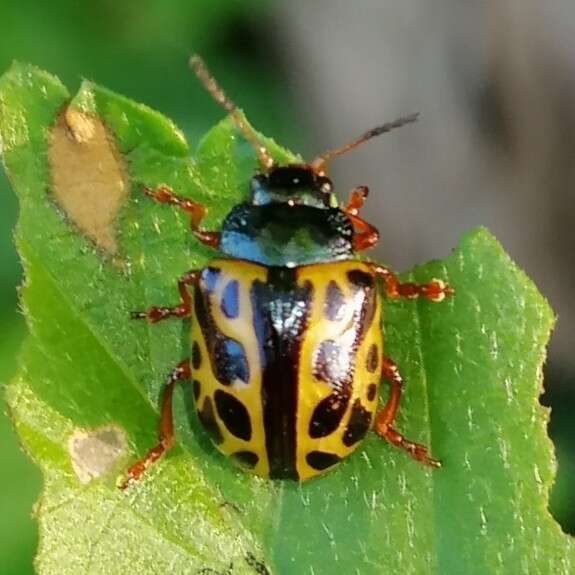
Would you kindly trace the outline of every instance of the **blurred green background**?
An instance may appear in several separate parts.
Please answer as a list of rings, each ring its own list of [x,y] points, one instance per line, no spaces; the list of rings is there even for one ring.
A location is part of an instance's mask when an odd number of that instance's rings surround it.
[[[150,106],[170,117],[184,130],[193,145],[204,131],[223,115],[198,85],[186,65],[191,52],[201,53],[226,89],[247,113],[253,124],[279,142],[305,154],[317,149],[318,136],[306,127],[297,103],[303,99],[289,81],[294,74],[286,62],[286,37],[275,33],[281,26],[283,17],[273,13],[278,6],[267,0],[246,0],[233,2],[221,0],[116,1],[76,2],[61,0],[1,0],[0,5],[0,72],[5,71],[14,59],[33,63],[58,76],[73,92],[84,77]],[[33,573],[32,561],[37,540],[31,511],[40,489],[39,473],[20,451],[8,418],[2,412],[0,421],[0,574],[5,575]],[[4,174],[0,171],[0,382],[5,384],[14,374],[19,346],[25,334],[23,319],[17,308],[17,286],[21,280],[21,273],[11,236],[17,218],[17,205]],[[572,370],[553,365],[548,369],[546,403],[556,405],[549,430],[556,442],[561,471],[552,498],[553,511],[567,531],[575,533],[575,496],[572,489],[575,465],[572,415],[575,411]]]

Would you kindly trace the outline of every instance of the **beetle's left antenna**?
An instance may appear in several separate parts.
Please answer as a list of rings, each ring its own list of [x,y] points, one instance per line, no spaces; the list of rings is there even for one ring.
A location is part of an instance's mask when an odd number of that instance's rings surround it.
[[[226,95],[209,71],[201,57],[197,55],[193,55],[190,59],[189,64],[197,77],[218,104],[228,111],[238,129],[242,132],[247,141],[253,146],[256,151],[259,161],[265,169],[270,169],[274,164],[273,160],[265,146],[263,146],[255,131],[247,124],[243,115],[236,106]]]

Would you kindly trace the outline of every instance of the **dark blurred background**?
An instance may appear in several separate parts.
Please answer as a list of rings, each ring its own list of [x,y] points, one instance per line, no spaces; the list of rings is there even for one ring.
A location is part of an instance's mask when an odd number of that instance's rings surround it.
[[[331,171],[343,198],[355,184],[367,184],[372,190],[367,214],[382,232],[381,248],[374,254],[398,269],[447,254],[464,231],[479,224],[489,226],[515,260],[535,280],[560,317],[550,349],[543,403],[553,406],[550,425],[559,461],[559,473],[550,506],[565,530],[575,534],[575,359],[572,352],[575,335],[575,269],[572,264],[575,242],[575,4],[561,0],[505,0],[497,2],[442,0],[430,3],[423,0],[393,1],[215,0],[101,0],[87,3],[62,0],[1,0],[0,73],[15,59],[31,62],[59,76],[73,93],[83,76],[153,107],[175,120],[194,146],[201,134],[223,115],[187,71],[187,60],[192,51],[202,54],[222,84],[260,131],[309,157],[387,119],[416,110],[422,113],[421,122],[378,140],[333,164]],[[37,540],[31,510],[40,490],[40,475],[19,449],[7,416],[0,414],[0,573],[8,575],[32,574],[32,559]],[[18,209],[5,177],[0,170],[0,383],[5,384],[14,375],[17,353],[25,331],[17,306],[17,287],[22,275],[11,239]]]

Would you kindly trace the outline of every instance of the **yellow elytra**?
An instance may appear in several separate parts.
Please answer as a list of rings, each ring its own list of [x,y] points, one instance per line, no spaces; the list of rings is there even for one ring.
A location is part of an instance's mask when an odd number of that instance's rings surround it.
[[[382,354],[381,305],[371,268],[355,260],[280,269],[238,260],[219,259],[203,270],[195,290],[192,317],[192,375],[195,398],[200,420],[221,452],[234,458],[245,468],[261,476],[304,480],[324,472],[354,451],[370,427],[376,409],[381,368],[378,361]]]

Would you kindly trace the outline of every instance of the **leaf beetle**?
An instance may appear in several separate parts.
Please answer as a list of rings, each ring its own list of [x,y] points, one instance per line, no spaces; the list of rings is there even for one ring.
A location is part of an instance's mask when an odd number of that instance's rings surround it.
[[[180,197],[164,186],[144,191],[154,201],[179,207],[190,216],[192,234],[202,243],[220,251],[221,255],[202,269],[188,271],[178,281],[181,302],[171,307],[154,306],[131,316],[154,323],[171,317],[191,319],[191,355],[172,370],[163,390],[158,444],[130,468],[121,486],[125,488],[173,445],[172,396],[177,383],[191,379],[198,419],[218,449],[248,471],[264,477],[303,481],[328,471],[353,452],[370,429],[423,464],[440,467],[424,445],[406,439],[393,425],[402,394],[402,379],[396,364],[384,354],[381,326],[383,294],[389,299],[421,297],[436,303],[453,294],[453,289],[437,278],[426,284],[402,283],[387,267],[358,260],[356,254],[373,246],[378,240],[378,231],[358,215],[369,191],[364,185],[353,189],[348,202],[340,207],[325,169],[328,161],[381,134],[416,120],[415,114],[376,127],[342,147],[327,151],[308,164],[276,165],[263,143],[217,84],[198,55],[191,58],[192,69],[216,101],[228,111],[236,126],[256,151],[260,168],[250,181],[250,199],[231,208],[218,232],[205,230],[200,226],[207,209],[187,198]],[[386,404],[378,411],[379,386],[382,378],[391,384]]]

